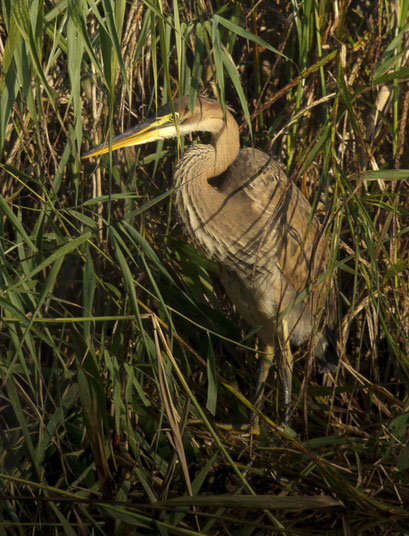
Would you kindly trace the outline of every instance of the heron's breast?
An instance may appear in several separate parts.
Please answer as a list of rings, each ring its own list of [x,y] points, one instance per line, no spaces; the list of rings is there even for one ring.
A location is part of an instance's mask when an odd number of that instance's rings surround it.
[[[277,281],[279,277],[279,272],[272,272],[263,274],[259,273],[252,277],[251,273],[244,277],[239,273],[224,266],[220,266],[220,274],[223,285],[227,294],[236,307],[241,316],[245,319],[248,324],[255,327],[260,326],[260,336],[265,340],[271,336],[274,330],[277,321],[280,298],[276,290],[278,288]]]

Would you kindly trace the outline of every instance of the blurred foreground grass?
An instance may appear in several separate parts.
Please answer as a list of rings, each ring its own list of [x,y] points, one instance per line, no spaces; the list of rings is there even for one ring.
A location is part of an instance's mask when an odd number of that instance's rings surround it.
[[[350,534],[407,534],[409,489],[408,400],[409,362],[409,299],[408,246],[409,220],[407,115],[409,106],[408,2],[228,1],[151,2],[2,0],[0,16],[0,209],[1,315],[0,348],[0,534]],[[246,423],[257,374],[257,337],[236,316],[218,283],[217,268],[187,245],[172,212],[171,176],[180,149],[175,141],[118,152],[94,162],[80,162],[80,154],[89,147],[133,125],[177,94],[195,98],[198,91],[226,101],[236,109],[243,145],[253,145],[278,156],[284,168],[315,206],[331,240],[331,260],[337,284],[341,365],[335,382],[326,383],[307,362],[308,349],[298,351],[294,383],[297,400],[291,430],[280,429],[280,397],[273,374],[268,385],[261,438],[235,437],[215,428],[214,422]]]

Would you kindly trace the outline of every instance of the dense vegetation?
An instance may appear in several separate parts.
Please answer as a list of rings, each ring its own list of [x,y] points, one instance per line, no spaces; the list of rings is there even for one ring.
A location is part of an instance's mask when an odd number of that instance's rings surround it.
[[[409,149],[408,134],[409,84],[408,1],[228,0],[133,1],[117,0],[2,0],[0,16],[0,213],[0,384],[0,534],[361,534],[407,534],[409,490],[408,398],[409,388]],[[287,173],[310,200],[329,237],[337,297],[339,369],[335,378],[322,377],[311,362],[307,346],[296,351],[292,427],[281,426],[280,390],[274,370],[268,382],[259,438],[230,433],[215,423],[247,423],[257,375],[258,339],[236,314],[218,282],[217,267],[198,254],[186,240],[172,210],[172,172],[182,149],[175,140],[129,149],[90,161],[80,161],[81,152],[144,119],[173,96],[200,92],[234,107],[244,146],[255,146],[278,157]]]

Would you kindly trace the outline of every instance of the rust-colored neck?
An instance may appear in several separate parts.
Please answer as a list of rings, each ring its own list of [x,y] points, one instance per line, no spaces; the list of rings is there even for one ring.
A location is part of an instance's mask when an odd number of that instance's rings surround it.
[[[179,163],[175,171],[175,185],[176,189],[175,202],[179,215],[187,230],[193,243],[205,251],[209,256],[214,257],[214,253],[211,238],[212,226],[215,221],[214,215],[219,212],[226,196],[209,183],[209,179],[218,176],[228,169],[239,153],[239,132],[238,125],[228,110],[225,117],[220,105],[220,109],[212,110],[212,116],[205,121],[206,130],[211,132],[211,145],[200,144],[191,147],[185,154]]]

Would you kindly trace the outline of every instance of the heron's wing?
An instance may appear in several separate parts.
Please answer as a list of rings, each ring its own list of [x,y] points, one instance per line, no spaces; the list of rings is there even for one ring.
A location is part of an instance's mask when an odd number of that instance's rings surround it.
[[[247,149],[240,152],[240,168],[248,171],[248,178],[243,189],[245,194],[250,200],[254,215],[253,234],[253,247],[257,247],[256,263],[267,264],[272,261],[278,266],[287,283],[293,287],[297,293],[302,292],[308,284],[316,285],[316,279],[326,265],[326,253],[325,242],[321,234],[318,221],[315,217],[311,215],[312,209],[309,203],[297,187],[290,182],[277,163],[266,154],[256,150]],[[314,313],[321,302],[320,293],[315,288],[314,297],[314,303],[309,304]]]

